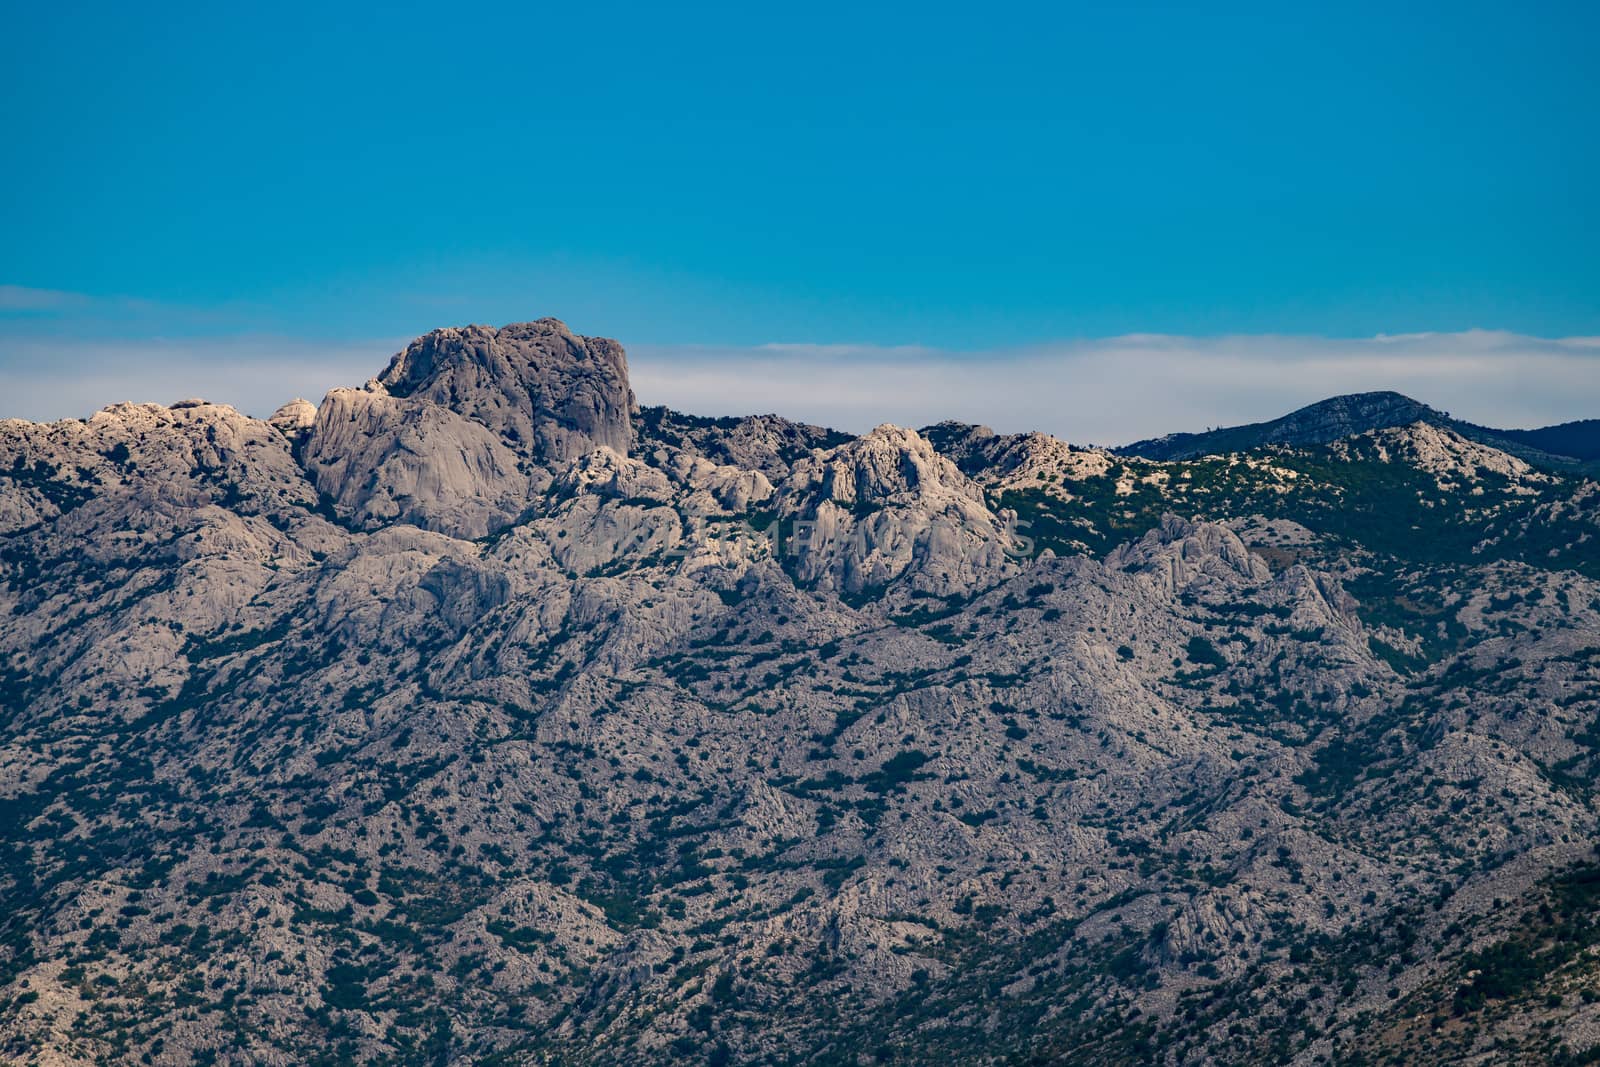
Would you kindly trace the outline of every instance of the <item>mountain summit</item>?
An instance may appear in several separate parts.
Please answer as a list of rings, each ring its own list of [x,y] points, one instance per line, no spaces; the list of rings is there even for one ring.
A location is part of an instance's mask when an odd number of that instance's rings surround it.
[[[1536,462],[1573,465],[1600,458],[1600,419],[1535,430],[1499,430],[1468,423],[1397,392],[1381,391],[1343,395],[1323,400],[1271,421],[1193,433],[1175,433],[1118,447],[1117,453],[1157,460],[1177,460],[1246,451],[1270,445],[1320,445],[1357,434],[1421,423],[1449,429],[1466,437]]]
[[[559,467],[600,446],[625,454],[632,448],[634,404],[623,350],[615,341],[577,336],[558,320],[549,318],[499,329],[477,326],[437,330],[411,343],[364,389],[334,389],[321,405],[300,446],[310,476],[342,517],[369,527],[398,520],[457,535],[482,536],[510,524],[549,485]]]
[[[1196,433],[1177,433],[1124,446],[1116,451],[1158,460],[1191,459],[1203,455],[1245,451],[1271,444],[1296,445],[1318,445],[1368,431],[1408,425],[1417,422],[1444,422],[1449,417],[1422,403],[1390,390],[1337,396],[1300,409],[1268,422]]]
[[[613,340],[575,335],[558,319],[547,318],[496,329],[480,326],[436,330],[415,341],[395,357],[377,381],[389,395],[438,404],[483,425],[545,464],[568,461],[600,445],[626,454],[631,446],[634,404],[623,347]]]

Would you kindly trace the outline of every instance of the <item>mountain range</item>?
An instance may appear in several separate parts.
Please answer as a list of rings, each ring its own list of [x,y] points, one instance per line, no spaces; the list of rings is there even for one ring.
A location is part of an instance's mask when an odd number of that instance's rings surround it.
[[[17,1064],[1165,1064],[1593,1063],[1600,1059],[1600,508],[1595,421],[1521,432],[1477,428],[1394,393],[1335,398],[1269,423],[1098,449],[956,422],[847,434],[770,415],[709,419],[637,403],[621,345],[542,321],[434,330],[364,385],[289,403],[264,421],[203,400],[111,406],[83,420],[0,425],[0,1055]]]

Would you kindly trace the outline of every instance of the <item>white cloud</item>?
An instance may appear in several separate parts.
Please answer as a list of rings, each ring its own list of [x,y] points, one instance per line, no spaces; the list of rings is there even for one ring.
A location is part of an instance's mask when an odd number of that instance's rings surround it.
[[[1530,426],[1600,416],[1600,338],[1541,339],[1493,330],[1344,339],[1262,335],[1207,338],[1138,335],[987,351],[957,351],[920,346],[775,344],[744,346],[628,344],[634,388],[641,402],[707,415],[771,412],[859,432],[885,421],[918,427],[946,418],[985,423],[1005,432],[1039,428],[1080,443],[1122,443],[1167,432],[1263,420],[1335,394],[1391,388],[1486,426]],[[316,401],[332,386],[359,384],[380,371],[405,339],[326,343],[269,337],[117,341],[0,337],[0,415],[39,419],[83,416],[119,399],[163,402],[199,395],[262,416],[298,394]]]
[[[1493,330],[1346,339],[1261,335],[1200,338],[1166,335],[1138,335],[982,352],[960,352],[904,347],[768,345],[745,348],[635,345],[630,350],[635,389],[643,401],[712,415],[770,411],[859,432],[885,420],[918,427],[947,417],[985,423],[1003,431],[1042,429],[1078,442],[1120,443],[1168,432],[1264,420],[1339,393],[1392,389],[1481,424],[1505,427],[1530,426],[1600,416],[1600,338],[1541,339]]]

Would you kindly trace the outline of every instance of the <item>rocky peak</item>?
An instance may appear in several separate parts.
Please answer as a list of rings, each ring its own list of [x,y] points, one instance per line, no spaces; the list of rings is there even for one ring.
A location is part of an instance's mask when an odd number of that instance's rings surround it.
[[[1442,417],[1441,413],[1427,405],[1394,391],[1376,391],[1337,396],[1298,410],[1277,421],[1284,435],[1303,439],[1302,443],[1316,443],[1364,431],[1375,426],[1405,425],[1421,420]]]
[[[404,521],[457,536],[480,537],[516,519],[566,464],[601,447],[625,456],[631,447],[633,402],[624,352],[616,341],[578,336],[556,319],[545,319],[496,329],[480,326],[436,330],[409,344],[364,390],[336,389],[325,399],[306,438],[303,459],[319,490],[332,498],[342,514],[366,527]]]
[[[796,494],[811,497],[814,503],[826,500],[846,508],[864,509],[888,503],[931,502],[944,497],[956,497],[983,506],[982,490],[916,431],[886,424],[831,451],[797,465],[791,486]]]
[[[619,454],[608,448],[599,448],[575,461],[556,479],[555,488],[561,496],[571,496],[586,492],[614,498],[640,500],[646,499],[661,503],[671,503],[671,491],[666,474],[637,460]]]
[[[1010,543],[1005,521],[988,509],[981,489],[916,431],[885,424],[859,438],[797,464],[790,479],[780,488],[780,515],[797,520],[808,535],[796,546],[796,570],[802,581],[815,581],[849,597],[898,583],[908,592],[938,596],[967,595],[996,581],[1015,567],[1006,552]]]
[[[1186,520],[1175,515],[1162,515],[1160,524],[1138,540],[1124,544],[1109,555],[1105,564],[1111,569],[1147,575],[1169,593],[1176,593],[1197,582],[1224,577],[1229,581],[1241,579],[1262,582],[1269,580],[1272,574],[1265,562],[1248,548],[1235,532],[1220,524]]]
[[[546,464],[564,463],[603,445],[625,455],[632,445],[631,413],[635,406],[622,345],[610,339],[582,337],[554,318],[496,328],[477,325],[436,330],[416,340],[395,356],[377,382],[392,396],[425,400],[442,406],[491,429],[519,450]]]
[[[314,423],[317,410],[316,406],[303,398],[295,398],[277,409],[268,419],[269,423],[289,438],[294,439],[304,434]]]

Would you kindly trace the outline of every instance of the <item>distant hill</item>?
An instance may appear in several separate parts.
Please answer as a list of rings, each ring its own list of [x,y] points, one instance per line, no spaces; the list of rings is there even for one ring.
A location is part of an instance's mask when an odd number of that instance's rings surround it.
[[[1587,420],[1531,430],[1499,430],[1462,421],[1419,401],[1391,390],[1337,396],[1305,407],[1274,420],[1195,433],[1174,433],[1112,449],[1119,454],[1163,461],[1181,460],[1250,450],[1268,445],[1317,446],[1358,434],[1422,422],[1447,429],[1532,462],[1550,466],[1571,466],[1600,460],[1600,420]]]
[[[1586,419],[1536,429],[1492,431],[1507,439],[1559,456],[1567,456],[1587,462],[1600,461],[1600,419]]]

